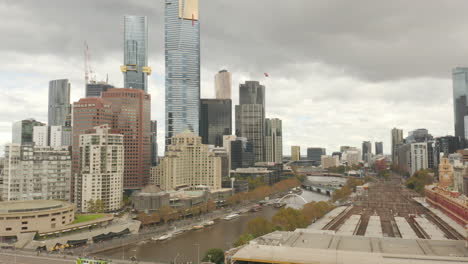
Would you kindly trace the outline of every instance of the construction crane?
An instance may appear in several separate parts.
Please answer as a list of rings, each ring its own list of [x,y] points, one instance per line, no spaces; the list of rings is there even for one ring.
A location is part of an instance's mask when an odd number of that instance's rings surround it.
[[[95,83],[96,81],[96,77],[92,68],[90,64],[90,55],[89,48],[86,41],[84,41],[84,62],[85,80],[85,84],[91,83]]]

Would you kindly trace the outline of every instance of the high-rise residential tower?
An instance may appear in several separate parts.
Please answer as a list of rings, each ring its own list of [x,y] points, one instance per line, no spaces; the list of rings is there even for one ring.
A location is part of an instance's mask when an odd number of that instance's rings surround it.
[[[215,76],[215,94],[217,99],[231,99],[232,76],[232,74],[226,70],[220,70]]]
[[[35,119],[30,118],[32,119],[28,119],[19,121],[13,123],[12,130],[12,143],[22,145],[33,142],[33,135],[34,127],[37,126],[45,126],[45,124],[35,120]]]
[[[464,130],[465,130],[464,116],[468,115],[468,103],[467,99],[468,93],[468,67],[457,67],[452,70],[453,92],[454,121],[455,136],[465,138]]]
[[[158,152],[157,133],[157,120],[151,120],[150,128],[151,134],[150,138],[151,148],[151,166],[157,166],[158,162]]]
[[[231,99],[201,99],[200,104],[201,104],[200,119],[200,133],[199,133],[202,138],[202,143],[212,145],[218,146],[223,146],[223,135],[232,135],[232,103]]]
[[[403,130],[401,129],[393,128],[391,131],[391,138],[392,150],[391,148],[392,154],[392,161],[394,164],[398,164],[398,149],[399,145],[403,144]]]
[[[291,161],[299,161],[301,158],[300,150],[300,146],[291,146]]]
[[[236,136],[245,137],[254,144],[255,161],[258,162],[264,161],[265,158],[264,153],[264,135],[265,131],[264,127],[265,123],[265,86],[261,85],[258,81],[246,81],[245,84],[240,84],[239,89],[239,105],[235,106]]]
[[[383,142],[375,142],[375,154],[378,155],[382,155],[383,153]]]
[[[166,109],[165,113],[166,129],[166,148],[170,143],[171,138],[178,134],[188,129],[198,135],[199,131],[200,99],[200,29],[198,7],[198,0],[165,0],[165,82],[166,96],[165,105]]]
[[[265,162],[274,162],[281,165],[283,159],[282,130],[282,120],[275,118],[271,119],[267,118],[265,121]]]
[[[146,93],[148,90],[147,76],[151,74],[151,69],[148,65],[148,29],[146,16],[130,16],[124,16],[124,65],[120,67],[124,77],[124,88],[130,88],[142,90]]]
[[[49,82],[48,108],[48,126],[70,126],[71,105],[70,102],[70,84],[68,79],[61,79],[59,80],[53,80]]]
[[[151,131],[150,127],[151,101],[150,95],[139,89],[115,88],[102,93],[102,99],[111,103],[112,115],[112,128],[124,135],[124,149],[125,153],[124,168],[124,189],[131,190],[140,189],[147,185],[149,180],[151,163],[151,142],[150,144]]]

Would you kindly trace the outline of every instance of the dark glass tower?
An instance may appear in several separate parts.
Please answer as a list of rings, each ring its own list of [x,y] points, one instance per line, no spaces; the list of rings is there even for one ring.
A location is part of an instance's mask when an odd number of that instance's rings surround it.
[[[151,166],[157,166],[158,162],[158,152],[157,133],[157,120],[151,120],[151,126],[150,124],[151,134],[150,138],[151,150]]]
[[[464,116],[468,114],[467,100],[468,88],[468,68],[458,67],[452,70],[453,92],[454,115],[454,119],[455,125],[454,123],[455,136],[458,137],[465,138],[465,132]]]
[[[109,89],[115,88],[114,87],[114,86],[104,82],[102,83],[90,83],[86,84],[86,96],[87,98],[92,97],[101,97],[101,94]]]
[[[202,138],[202,143],[212,145],[219,146],[223,146],[223,135],[232,135],[232,103],[231,99],[201,99],[200,124],[200,135]]]
[[[165,102],[166,138],[166,146],[169,145],[172,137],[186,130],[199,134],[200,95],[200,26],[198,18],[198,0],[166,0],[165,11],[165,91],[166,98]]]

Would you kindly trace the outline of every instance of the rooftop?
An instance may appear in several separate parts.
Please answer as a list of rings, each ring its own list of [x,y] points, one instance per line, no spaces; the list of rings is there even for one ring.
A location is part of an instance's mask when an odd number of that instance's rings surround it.
[[[240,249],[232,256],[232,260],[272,263],[361,263],[407,263],[411,260],[415,263],[427,263],[432,260],[437,260],[437,263],[468,263],[468,251],[464,241],[446,240],[433,240],[367,237],[359,236],[345,236],[329,234],[319,231],[299,229],[293,232],[282,232],[278,231],[255,239],[248,245]]]
[[[66,202],[62,201],[48,200],[32,200],[30,201],[8,201],[0,202],[0,214],[13,213],[19,213],[36,211],[40,211],[53,209],[60,208],[72,205],[71,203]]]

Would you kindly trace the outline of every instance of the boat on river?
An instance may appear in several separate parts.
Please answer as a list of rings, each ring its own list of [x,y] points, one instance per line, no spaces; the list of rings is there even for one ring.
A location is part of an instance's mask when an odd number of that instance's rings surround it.
[[[203,222],[203,226],[210,226],[214,225],[214,221],[208,221],[204,223]]]
[[[172,234],[168,234],[158,237],[153,237],[152,240],[155,241],[164,241],[169,239],[172,238]]]
[[[196,225],[191,228],[194,230],[199,230],[204,228],[204,226],[202,225]]]
[[[237,218],[241,215],[237,214],[231,214],[223,218],[225,220],[232,220]]]

